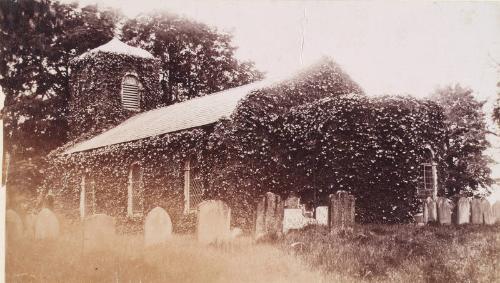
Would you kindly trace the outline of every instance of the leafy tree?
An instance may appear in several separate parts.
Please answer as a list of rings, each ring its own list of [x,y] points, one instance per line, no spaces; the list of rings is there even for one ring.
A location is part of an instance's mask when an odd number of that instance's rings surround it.
[[[472,192],[480,186],[487,186],[491,184],[490,171],[488,164],[490,159],[482,153],[489,145],[486,136],[487,131],[486,126],[485,115],[482,109],[485,102],[480,102],[475,99],[471,89],[462,87],[458,84],[436,90],[430,97],[443,107],[446,118],[446,125],[448,133],[446,160],[449,175],[445,184],[448,194],[452,195],[463,191]]]
[[[263,74],[255,70],[253,63],[249,62],[240,62],[234,58],[235,47],[231,45],[231,35],[219,32],[215,29],[201,23],[196,22],[167,13],[155,13],[137,17],[126,22],[123,27],[123,39],[130,44],[142,47],[150,52],[162,61],[162,73],[161,84],[164,95],[163,102],[168,104],[242,85],[262,78]]]
[[[95,5],[80,8],[75,4],[63,4],[46,0],[8,0],[0,2],[0,85],[6,97],[3,113],[5,130],[5,149],[9,154],[9,187],[14,191],[33,191],[43,176],[43,156],[66,141],[67,124],[65,118],[69,93],[69,61],[72,57],[104,43],[112,38],[119,15],[114,10],[99,11]]]
[[[0,2],[0,49],[3,53],[0,57],[0,84],[6,96],[5,107],[6,146],[10,149],[11,145],[15,143],[19,154],[45,153],[64,142],[66,133],[65,116],[69,92],[68,84],[69,78],[68,62],[74,56],[104,43],[112,38],[118,16],[115,11],[99,11],[96,6],[89,6],[79,9],[76,3],[68,5],[49,1],[13,0]]]

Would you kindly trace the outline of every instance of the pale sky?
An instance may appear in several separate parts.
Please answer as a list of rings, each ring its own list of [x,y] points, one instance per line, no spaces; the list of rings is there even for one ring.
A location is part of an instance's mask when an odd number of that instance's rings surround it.
[[[238,58],[253,60],[259,69],[266,72],[271,76],[299,68],[303,64],[309,63],[323,55],[331,56],[362,86],[369,95],[390,94],[409,94],[419,97],[426,96],[438,86],[458,82],[473,89],[480,99],[492,99],[496,94],[496,84],[499,78],[500,48],[500,2],[472,3],[442,2],[365,2],[269,1],[196,1],[126,0],[81,0],[81,4],[96,3],[121,9],[129,17],[155,10],[165,10],[197,20],[233,34]]]

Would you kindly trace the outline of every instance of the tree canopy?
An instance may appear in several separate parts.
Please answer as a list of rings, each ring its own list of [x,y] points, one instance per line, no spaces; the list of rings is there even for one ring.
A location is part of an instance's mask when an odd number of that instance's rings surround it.
[[[445,185],[450,195],[464,191],[470,192],[476,189],[480,186],[487,186],[491,184],[489,164],[490,159],[482,153],[489,145],[486,136],[487,131],[486,124],[485,115],[482,109],[485,102],[479,102],[474,98],[472,90],[461,86],[457,84],[436,90],[436,92],[432,94],[431,98],[443,107],[446,120],[446,125],[448,133],[446,160],[449,175]]]
[[[71,70],[69,62],[73,57],[99,46],[120,35],[130,44],[145,48],[162,60],[162,87],[165,94],[162,104],[168,104],[247,83],[263,76],[248,62],[240,62],[234,58],[235,47],[231,46],[231,36],[199,23],[168,14],[157,14],[153,16],[140,16],[136,19],[127,20],[117,11],[109,9],[102,10],[93,5],[81,7],[76,4],[65,4],[49,0],[0,0],[0,85],[6,97],[3,113],[5,132],[5,149],[12,154],[11,162],[26,160],[37,160],[68,141],[68,130],[67,119],[68,115],[69,85]],[[18,170],[32,170],[18,162]],[[123,26],[123,31],[118,30],[118,26]]]
[[[128,20],[123,27],[123,39],[132,45],[138,46],[150,52],[162,61],[162,71],[161,82],[164,95],[163,102],[168,104],[242,85],[262,78],[263,74],[255,69],[252,62],[240,62],[234,58],[235,47],[231,45],[232,36],[226,33],[222,33],[204,24],[196,22],[167,13],[153,13]]]

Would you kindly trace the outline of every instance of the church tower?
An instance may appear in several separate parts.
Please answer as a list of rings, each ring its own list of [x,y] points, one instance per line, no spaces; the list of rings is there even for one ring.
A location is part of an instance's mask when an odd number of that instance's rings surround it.
[[[116,38],[103,45],[74,58],[71,63],[69,113],[68,112],[69,139],[73,140],[80,137],[89,138],[105,130],[115,126],[135,114],[155,108],[161,104],[161,91],[159,79],[160,73],[160,61],[151,54],[145,50],[127,45]]]

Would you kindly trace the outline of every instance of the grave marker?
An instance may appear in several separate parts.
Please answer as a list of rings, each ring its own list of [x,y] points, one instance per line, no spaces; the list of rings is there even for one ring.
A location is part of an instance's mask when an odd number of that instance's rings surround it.
[[[230,217],[231,211],[228,205],[222,201],[218,200],[206,200],[199,204],[198,209],[197,234],[198,241],[205,244],[223,242],[229,239],[230,235]]]
[[[144,227],[144,236],[145,246],[150,246],[164,243],[172,237],[172,223],[169,215],[164,209],[160,207],[156,207],[150,211],[146,217]]]

